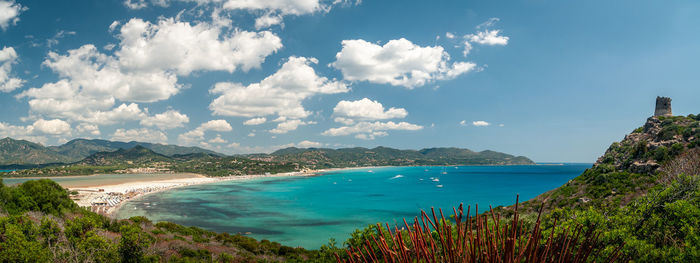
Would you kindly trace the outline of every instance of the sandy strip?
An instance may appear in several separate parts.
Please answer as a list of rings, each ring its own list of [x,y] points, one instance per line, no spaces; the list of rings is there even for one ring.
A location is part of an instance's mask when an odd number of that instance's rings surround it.
[[[74,201],[81,207],[86,207],[96,212],[110,216],[114,216],[116,211],[127,201],[136,198],[150,194],[180,187],[219,182],[225,181],[246,180],[273,177],[306,176],[312,176],[318,174],[317,170],[310,172],[295,172],[272,174],[231,176],[225,177],[208,177],[200,175],[190,178],[186,178],[146,181],[127,182],[118,184],[75,188],[70,188],[69,190],[78,192],[78,195],[73,196]]]

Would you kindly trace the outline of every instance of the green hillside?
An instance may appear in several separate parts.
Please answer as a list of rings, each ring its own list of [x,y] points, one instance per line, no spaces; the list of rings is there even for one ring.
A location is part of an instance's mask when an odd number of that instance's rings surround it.
[[[279,150],[270,154],[273,160],[284,162],[296,162],[311,168],[324,168],[370,166],[391,166],[414,165],[524,165],[535,164],[532,160],[522,156],[517,156],[491,151],[474,152],[467,149],[451,148],[434,148],[418,150],[402,150],[385,147],[378,147],[370,149],[361,147],[336,149],[316,148],[301,149],[293,147]],[[260,154],[256,157],[265,157]]]
[[[42,145],[24,140],[15,140],[11,138],[5,138],[0,140],[0,165],[30,164],[58,163],[71,161],[71,158],[70,158],[45,147]]]

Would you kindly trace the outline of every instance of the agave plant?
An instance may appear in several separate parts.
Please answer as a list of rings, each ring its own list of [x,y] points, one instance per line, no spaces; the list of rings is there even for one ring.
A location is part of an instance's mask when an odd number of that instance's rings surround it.
[[[376,226],[377,234],[365,239],[365,243],[360,247],[349,247],[346,251],[347,257],[336,254],[337,262],[505,262],[586,262],[594,257],[598,251],[598,241],[599,235],[591,228],[585,230],[581,225],[571,229],[563,229],[557,235],[554,230],[545,238],[540,226],[542,209],[540,209],[536,222],[529,232],[518,214],[518,196],[516,200],[515,210],[512,219],[505,222],[491,208],[489,213],[471,216],[469,206],[465,217],[462,204],[457,209],[453,208],[454,224],[446,220],[441,208],[437,214],[433,207],[430,217],[425,211],[421,211],[420,219],[416,216],[410,226],[404,218],[404,229],[399,229],[396,225],[393,230],[388,224]],[[619,261],[623,243],[609,255],[607,262]],[[551,229],[556,229],[556,222]]]

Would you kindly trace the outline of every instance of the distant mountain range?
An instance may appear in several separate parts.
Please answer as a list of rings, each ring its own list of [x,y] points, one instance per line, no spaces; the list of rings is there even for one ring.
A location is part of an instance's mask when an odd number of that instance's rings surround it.
[[[516,156],[488,150],[480,152],[457,148],[432,148],[417,150],[402,150],[385,147],[378,147],[370,149],[361,147],[336,149],[318,148],[298,148],[292,147],[278,150],[270,154],[256,154],[229,156],[197,147],[187,147],[137,142],[117,142],[102,140],[75,139],[63,145],[46,147],[29,141],[6,138],[0,141],[0,168],[13,168],[17,169],[50,167],[58,165],[69,164],[73,167],[80,166],[85,167],[114,166],[127,167],[150,166],[167,166],[174,170],[196,171],[185,169],[182,164],[187,163],[207,170],[206,174],[220,174],[210,171],[214,166],[230,170],[237,169],[238,165],[232,166],[225,163],[246,161],[267,163],[275,169],[292,165],[297,169],[308,168],[312,169],[369,166],[441,165],[500,165],[535,164],[525,156]],[[82,169],[80,173],[86,173]]]
[[[402,150],[385,147],[378,147],[370,149],[361,147],[336,149],[320,148],[309,148],[305,149],[290,147],[273,152],[270,156],[277,161],[313,164],[318,168],[343,167],[391,165],[456,165],[460,164],[475,165],[501,165],[536,164],[525,156],[517,156],[488,150],[480,152],[475,152],[468,149],[456,148],[429,148],[418,150]]]
[[[120,149],[129,149],[139,146],[149,149],[158,154],[169,156],[199,153],[223,156],[223,154],[197,147],[188,147],[140,142],[123,142],[93,139],[76,139],[59,146],[52,146],[46,147],[39,144],[24,140],[16,140],[8,137],[0,140],[0,165],[36,165],[52,163],[71,163],[80,161],[94,154],[102,152],[114,152]]]

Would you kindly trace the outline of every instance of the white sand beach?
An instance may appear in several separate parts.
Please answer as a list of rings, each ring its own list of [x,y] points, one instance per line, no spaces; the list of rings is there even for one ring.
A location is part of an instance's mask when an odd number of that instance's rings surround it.
[[[247,180],[270,177],[305,176],[311,176],[317,174],[317,171],[308,171],[304,172],[293,172],[273,174],[252,175],[248,175],[221,177],[208,177],[197,174],[186,174],[192,176],[187,178],[165,179],[161,178],[156,180],[148,181],[128,181],[118,184],[100,185],[96,185],[84,187],[69,188],[70,191],[76,191],[79,193],[70,197],[80,206],[88,208],[95,212],[110,216],[112,216],[121,206],[126,201],[146,195],[180,187],[225,181],[242,180]],[[184,174],[178,174],[179,178]]]

